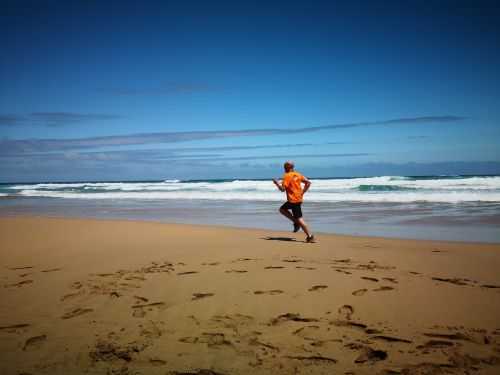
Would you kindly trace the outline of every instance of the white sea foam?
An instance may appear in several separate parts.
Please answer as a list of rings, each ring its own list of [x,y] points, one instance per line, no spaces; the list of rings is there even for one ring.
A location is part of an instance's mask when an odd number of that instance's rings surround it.
[[[339,202],[343,201],[364,202],[445,202],[451,203],[466,202],[500,202],[500,176],[484,177],[426,178],[417,179],[399,176],[379,176],[381,177],[312,180],[313,184],[311,190],[307,193],[306,200],[313,202]],[[147,182],[51,183],[16,185],[7,187],[12,193],[24,196],[62,198],[91,199],[154,199],[181,199],[271,201],[281,201],[284,197],[269,180],[239,180],[216,182],[210,181],[187,182],[176,180],[167,180],[159,182]]]
[[[19,193],[24,196],[39,197],[65,198],[88,199],[138,199],[136,200],[184,199],[252,201],[282,201],[284,198],[283,194],[276,192],[230,192],[220,193],[196,191],[150,192],[104,192],[92,194],[73,192],[29,190],[24,190]],[[310,202],[340,202],[344,201],[361,202],[397,202],[401,203],[420,202],[441,202],[445,203],[472,202],[500,202],[500,193],[456,192],[447,193],[443,192],[427,193],[409,193],[395,192],[373,193],[329,193],[311,192],[306,195],[306,200]]]
[[[9,189],[17,190],[32,189],[56,189],[70,187],[79,188],[77,187],[82,187],[86,185],[85,183],[42,183],[38,184],[22,185],[17,185],[9,186]]]

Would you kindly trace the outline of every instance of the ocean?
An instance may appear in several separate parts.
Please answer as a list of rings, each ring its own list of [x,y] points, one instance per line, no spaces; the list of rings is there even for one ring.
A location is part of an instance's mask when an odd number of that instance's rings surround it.
[[[303,208],[305,217],[315,231],[329,233],[427,239],[487,242],[500,242],[500,176],[380,176],[359,178],[331,178],[311,179],[312,187],[305,197]],[[230,180],[174,180],[152,181],[28,183],[0,183],[0,215],[5,216],[32,214],[51,216],[85,217],[111,219],[147,220],[196,224],[210,224],[269,229],[289,230],[290,224],[276,212],[281,202],[285,200],[284,194],[278,191],[269,179],[263,180],[234,179]]]

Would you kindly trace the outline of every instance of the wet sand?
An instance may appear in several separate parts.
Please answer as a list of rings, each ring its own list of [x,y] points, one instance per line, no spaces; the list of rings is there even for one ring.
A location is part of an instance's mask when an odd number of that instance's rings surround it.
[[[302,208],[307,222],[318,232],[356,236],[373,236],[377,237],[491,243],[500,244],[500,203],[484,202],[453,204],[441,204],[421,201],[417,204],[344,202],[311,202],[305,201]],[[288,231],[290,226],[286,219],[277,213],[282,202],[183,199],[179,200],[75,199],[65,199],[22,197],[0,200],[0,217],[31,216],[39,216],[59,218],[82,218],[104,220],[127,220],[200,225],[212,225],[245,228],[256,228],[279,231]]]
[[[316,244],[303,243],[304,235],[273,231],[141,222],[17,217],[0,219],[0,364],[2,374],[304,374],[500,374],[500,245],[320,235]]]

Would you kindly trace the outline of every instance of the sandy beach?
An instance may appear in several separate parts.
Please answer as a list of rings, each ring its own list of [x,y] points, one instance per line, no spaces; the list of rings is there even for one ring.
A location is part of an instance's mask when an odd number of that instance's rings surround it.
[[[305,244],[303,234],[260,230],[124,221],[17,217],[0,219],[0,374],[226,374],[500,374],[500,245],[390,239],[319,234],[317,244]]]

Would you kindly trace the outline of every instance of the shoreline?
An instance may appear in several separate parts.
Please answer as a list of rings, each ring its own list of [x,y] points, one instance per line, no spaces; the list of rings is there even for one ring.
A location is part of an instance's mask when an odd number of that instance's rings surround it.
[[[304,216],[314,232],[409,239],[420,239],[486,243],[500,243],[500,176],[376,176],[378,177],[326,178],[313,182],[313,189],[306,195],[303,206]],[[245,180],[225,179],[188,181],[174,180],[95,182],[90,181],[51,183],[29,183],[17,185],[8,184],[0,186],[0,193],[15,194],[15,199],[0,199],[0,214],[30,213],[61,217],[77,217],[142,220],[192,224],[209,224],[288,231],[290,224],[276,212],[286,198],[275,188],[270,180],[253,179]]]
[[[394,239],[320,234],[316,244],[301,243],[303,236],[288,232],[214,226],[158,223],[154,222],[35,217],[0,217],[0,362],[6,375],[31,374],[208,374],[212,375],[318,373],[395,374],[449,373],[458,375],[467,372],[492,375],[500,371],[500,274],[500,245]]]
[[[225,229],[230,230],[240,230],[256,232],[265,232],[285,234],[293,236],[306,236],[303,232],[294,233],[291,231],[286,231],[261,227],[253,227],[209,224],[187,223],[171,221],[163,221],[152,219],[146,219],[142,220],[133,218],[129,219],[125,218],[105,218],[80,216],[38,215],[29,213],[25,214],[17,214],[7,215],[0,212],[0,221],[4,219],[14,219],[18,218],[29,219],[46,219],[78,221],[93,221],[117,223],[147,223],[170,226],[193,227],[198,227],[208,229],[212,228],[221,230]],[[411,241],[433,243],[447,243],[461,245],[488,245],[500,247],[500,243],[496,242],[463,241],[459,240],[442,240],[415,238],[368,235],[358,235],[339,233],[317,231],[312,234],[316,235],[330,237],[348,238],[353,239],[380,240]]]
[[[465,211],[459,218],[455,215],[453,207],[431,208],[434,212],[406,209],[397,205],[389,205],[377,207],[370,205],[352,206],[348,205],[328,206],[307,203],[306,212],[306,220],[314,232],[329,234],[417,240],[428,240],[500,244],[500,234],[497,224],[500,219],[494,208],[489,214],[486,210],[482,216],[467,216]],[[275,211],[276,205],[246,202],[236,207],[224,201],[196,202],[147,202],[122,204],[122,202],[83,202],[79,200],[57,201],[49,201],[44,198],[37,199],[25,198],[25,200],[10,199],[0,200],[0,217],[25,217],[36,216],[66,218],[84,218],[100,220],[125,220],[170,223],[182,223],[190,225],[209,225],[268,230],[289,231],[288,221]],[[415,216],[422,216],[415,222]]]

